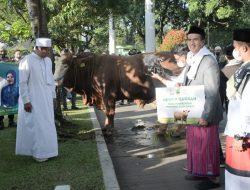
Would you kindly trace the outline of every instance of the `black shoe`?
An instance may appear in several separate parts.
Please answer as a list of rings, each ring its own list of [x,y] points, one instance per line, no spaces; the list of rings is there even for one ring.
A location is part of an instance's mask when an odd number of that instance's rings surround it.
[[[207,179],[207,177],[204,177],[200,176],[202,177],[192,175],[190,174],[189,174],[185,176],[185,179],[188,180],[192,181],[203,180]]]
[[[221,159],[220,162],[220,168],[225,168],[225,159]]]
[[[18,125],[13,121],[9,121],[9,123],[8,127],[16,127]]]
[[[225,168],[225,163],[220,163],[220,168]]]
[[[79,108],[75,106],[74,106],[70,109],[74,110],[78,110]]]
[[[221,186],[220,185],[219,183],[215,183],[209,180],[205,181],[204,181],[196,185],[195,186],[196,189],[200,190],[204,190],[213,189]]]

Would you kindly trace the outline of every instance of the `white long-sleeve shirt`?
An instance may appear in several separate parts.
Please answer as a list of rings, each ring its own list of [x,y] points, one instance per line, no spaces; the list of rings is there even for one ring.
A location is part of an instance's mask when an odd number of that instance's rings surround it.
[[[241,96],[237,93],[229,99],[228,113],[228,117],[227,124],[225,130],[225,134],[231,137],[234,137],[234,135],[246,136],[248,133],[248,137],[250,133],[250,110],[249,112],[250,104],[250,79],[247,83]]]

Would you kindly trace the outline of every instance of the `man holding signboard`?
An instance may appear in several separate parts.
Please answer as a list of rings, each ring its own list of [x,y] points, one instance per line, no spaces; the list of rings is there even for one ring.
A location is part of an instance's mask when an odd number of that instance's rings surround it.
[[[195,26],[191,26],[187,34],[187,44],[190,51],[187,55],[187,64],[186,72],[184,76],[184,85],[191,86],[204,85],[205,103],[201,116],[197,124],[189,125],[188,124],[186,132],[187,148],[187,167],[189,174],[185,178],[189,180],[193,180],[205,178],[209,178],[209,180],[201,182],[198,186],[199,189],[206,188],[215,188],[219,186],[219,168],[220,164],[219,145],[219,122],[222,120],[223,116],[219,92],[220,76],[220,72],[215,56],[205,46],[205,33],[203,29]]]

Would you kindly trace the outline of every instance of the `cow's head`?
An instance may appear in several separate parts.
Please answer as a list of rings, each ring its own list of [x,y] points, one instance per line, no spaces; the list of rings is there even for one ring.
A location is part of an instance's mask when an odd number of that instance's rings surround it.
[[[54,78],[58,86],[64,85],[65,86],[69,88],[73,88],[76,78],[75,78],[77,73],[74,72],[80,72],[85,69],[86,64],[92,57],[92,53],[84,53],[77,55],[73,55],[72,53],[68,52],[64,52],[58,57],[56,57],[55,62],[55,69]]]
[[[147,66],[148,70],[148,74],[150,74],[152,72],[157,73],[161,75],[163,75],[163,73],[166,73],[171,76],[178,76],[181,72],[184,69],[177,65],[176,60],[173,53],[167,52],[156,52],[158,53],[153,53],[145,54],[143,61],[146,66]]]
[[[71,64],[73,60],[73,55],[69,52],[63,52],[60,56],[56,56],[55,59],[55,66],[54,79],[59,87],[60,86],[61,86],[66,72],[68,71],[69,67]]]

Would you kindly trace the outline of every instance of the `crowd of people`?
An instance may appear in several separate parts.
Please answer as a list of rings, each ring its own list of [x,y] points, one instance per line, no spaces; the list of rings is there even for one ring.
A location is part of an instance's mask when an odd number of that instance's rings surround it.
[[[245,189],[249,189],[250,185],[250,116],[249,108],[250,86],[249,78],[250,70],[250,29],[235,29],[233,33],[233,41],[231,45],[227,46],[223,49],[218,46],[212,53],[205,45],[206,34],[202,28],[195,26],[191,26],[187,33],[187,44],[181,44],[174,47],[172,52],[179,67],[184,68],[181,74],[175,78],[166,78],[155,73],[152,73],[152,78],[156,78],[167,86],[189,86],[204,85],[205,101],[203,110],[197,124],[187,125],[186,130],[187,162],[186,166],[188,173],[185,178],[187,180],[194,180],[207,179],[198,184],[198,189],[216,188],[220,186],[220,163],[224,164],[224,156],[221,147],[219,135],[219,124],[223,117],[223,107],[228,115],[225,133],[226,137],[225,184],[226,190]],[[16,141],[16,155],[31,155],[36,161],[41,162],[48,160],[50,158],[58,156],[58,145],[54,117],[55,95],[55,84],[52,72],[52,64],[51,60],[48,56],[51,48],[51,40],[47,38],[37,38],[34,52],[26,56],[20,60],[20,51],[16,51],[16,56],[11,60],[19,62],[19,91],[20,95],[19,102]],[[6,75],[9,84],[15,83],[15,74],[9,71]],[[0,47],[1,60],[7,60],[6,47]],[[13,116],[9,116],[9,126],[13,125]],[[68,91],[64,90],[64,99],[69,98]],[[72,101],[72,109],[76,109],[75,103]],[[1,116],[0,127],[2,124],[3,115]],[[70,99],[74,99],[72,93]],[[67,109],[64,101],[64,108]],[[1,99],[6,99],[3,95]]]
[[[225,163],[226,167],[225,174],[225,190],[246,189],[250,188],[250,159],[249,155],[250,151],[250,113],[248,109],[250,102],[247,98],[250,93],[250,84],[249,79],[250,75],[250,29],[236,29],[233,33],[233,40],[232,44],[227,46],[223,49],[219,46],[215,47],[214,53],[205,47],[205,31],[201,28],[192,25],[187,34],[187,45],[189,53],[176,45],[177,51],[173,51],[178,65],[185,67],[181,75],[174,79],[166,78],[152,72],[152,77],[158,79],[167,86],[179,86],[183,85],[187,86],[200,85],[204,85],[205,89],[205,102],[204,109],[197,125],[187,125],[186,129],[187,163],[187,167],[188,175],[184,176],[188,180],[199,180],[208,179],[198,184],[196,189],[210,189],[220,187],[220,182],[219,178],[220,174],[220,163],[224,165],[224,158],[219,137],[219,124],[223,117],[223,107],[228,115],[225,131],[226,139],[226,156]],[[177,60],[179,55],[184,55],[184,61]]]

